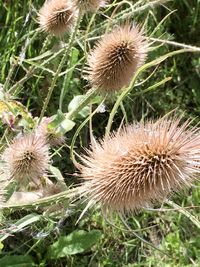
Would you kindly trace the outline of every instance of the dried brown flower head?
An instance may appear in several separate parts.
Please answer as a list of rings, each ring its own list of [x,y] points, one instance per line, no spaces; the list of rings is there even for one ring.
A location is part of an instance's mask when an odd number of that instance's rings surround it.
[[[12,143],[6,148],[2,155],[2,159],[5,163],[5,172],[7,176],[8,174],[8,179],[16,179],[19,183],[24,184],[28,184],[26,183],[32,182],[36,184],[40,183],[39,178],[45,174],[48,168],[49,158],[48,147],[45,142],[44,139],[34,134],[22,136],[14,139]]]
[[[134,124],[123,129],[93,146],[86,156],[82,157],[83,166],[80,168],[82,177],[85,181],[80,188],[81,192],[89,198],[89,206],[99,202],[103,208],[113,211],[117,211],[121,213],[127,213],[135,211],[143,207],[148,207],[153,201],[160,201],[167,197],[170,193],[175,192],[186,186],[191,185],[195,178],[197,173],[200,173],[200,141],[199,128],[190,128],[191,121],[186,122],[181,126],[179,126],[180,120],[176,118],[170,119],[163,118],[155,122],[150,121],[144,124],[142,123]]]
[[[70,30],[74,22],[75,17],[75,13],[70,0],[49,0],[44,3],[44,4],[42,8],[40,9],[39,14],[39,20],[40,28],[48,33],[58,36],[59,36]]]
[[[123,87],[129,85],[130,82],[138,67],[144,63],[146,57],[147,51],[148,46],[142,33],[137,27],[132,27],[129,25],[124,25],[126,26],[116,28],[113,32],[104,35],[100,41],[97,44],[94,49],[90,54],[88,59],[89,67],[89,76],[88,78],[92,86],[99,88],[99,91],[108,93],[119,90]]]
[[[79,9],[80,11],[85,12],[95,11],[99,8],[104,6],[106,1],[100,0],[73,0],[74,6],[74,7]]]

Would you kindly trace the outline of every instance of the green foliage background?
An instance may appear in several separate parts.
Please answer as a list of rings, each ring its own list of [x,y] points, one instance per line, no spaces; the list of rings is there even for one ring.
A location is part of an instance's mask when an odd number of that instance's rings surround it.
[[[98,209],[88,211],[76,225],[76,222],[84,208],[80,203],[71,205],[60,212],[47,213],[39,206],[30,206],[15,210],[7,209],[2,215],[2,236],[0,266],[92,266],[97,267],[172,266],[199,266],[200,259],[199,218],[199,205],[200,193],[198,184],[192,190],[187,191],[185,195],[175,196],[173,201],[181,206],[190,208],[184,210],[144,211],[129,218],[128,223],[132,230],[128,230],[117,215],[107,221]],[[200,0],[176,0],[161,4],[162,1],[141,1],[129,1],[131,5],[135,5],[132,12],[130,5],[123,1],[112,1],[110,7],[97,13],[88,35],[86,35],[87,28],[92,18],[92,14],[86,15],[82,20],[77,37],[78,42],[73,47],[70,58],[65,64],[62,71],[72,68],[66,82],[63,74],[58,80],[46,112],[48,116],[56,114],[59,107],[59,98],[61,87],[65,85],[65,96],[63,104],[63,112],[67,112],[69,103],[77,95],[85,94],[88,89],[87,82],[83,79],[82,70],[85,62],[84,37],[87,42],[87,50],[94,45],[96,37],[104,33],[108,24],[107,16],[111,16],[115,5],[119,4],[117,11],[114,15],[113,26],[127,20],[145,25],[147,35],[152,37],[200,47]],[[39,116],[52,78],[52,71],[55,72],[62,55],[60,52],[55,58],[48,60],[51,56],[56,54],[61,48],[56,38],[50,39],[45,50],[40,58],[42,46],[45,42],[46,34],[40,33],[36,35],[37,23],[37,12],[44,2],[39,0],[31,1],[24,1],[0,0],[0,7],[0,83],[7,86],[8,90],[27,75],[27,71],[33,64],[36,69],[35,75],[28,78],[26,82],[18,86],[11,93],[11,97],[21,102],[34,117]],[[164,115],[174,109],[180,114],[184,112],[184,118],[195,118],[194,122],[199,122],[200,103],[200,60],[199,53],[182,53],[166,60],[162,63],[143,72],[137,81],[134,89],[123,102],[115,117],[112,129],[118,128],[124,116],[125,123],[150,118],[156,118]],[[65,147],[53,157],[53,165],[59,168],[63,175],[67,185],[78,182],[73,175],[76,170],[70,159],[69,149]],[[104,135],[109,114],[118,96],[106,101],[105,112],[96,114],[93,119],[93,133],[98,139]],[[89,144],[89,131],[87,125],[81,131],[76,142],[76,153],[83,152],[83,148]],[[180,48],[166,43],[149,53],[148,61]],[[85,120],[80,115],[76,120],[76,127],[66,135],[68,147],[77,127]],[[170,76],[171,80],[155,88],[157,83]],[[134,230],[147,242],[143,242],[134,235]],[[156,72],[144,83],[140,83],[154,71]],[[62,42],[67,42],[69,37],[63,37]],[[153,87],[146,93],[141,92],[146,89]],[[160,43],[156,42],[151,45],[157,47]],[[151,3],[159,2],[152,7]],[[47,64],[42,64],[47,58]],[[148,246],[147,241],[154,246]],[[95,101],[100,104],[101,99]],[[1,128],[2,135],[5,128]]]

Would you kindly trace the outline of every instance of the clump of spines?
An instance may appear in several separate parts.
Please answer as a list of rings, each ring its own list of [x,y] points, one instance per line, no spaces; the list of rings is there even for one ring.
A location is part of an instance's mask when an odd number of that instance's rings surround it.
[[[200,137],[199,133],[200,129],[194,127],[190,128],[191,121],[188,121],[179,127],[180,119],[177,118],[169,119],[164,118],[154,122],[150,121],[146,123],[137,123],[127,127],[95,144],[88,152],[88,155],[82,156],[83,165],[81,168],[81,176],[84,181],[79,190],[89,198],[89,205],[100,203],[104,209],[124,213],[134,212],[141,208],[147,207],[156,201],[162,201],[172,193],[191,185],[200,172]]]
[[[131,26],[127,24],[121,27],[118,27],[110,33],[104,35],[98,42],[95,47],[91,52],[88,58],[88,66],[89,64],[88,73],[89,71],[88,79],[91,85],[92,86],[98,88],[101,93],[111,93],[119,90],[125,86],[129,85],[130,82],[137,69],[143,64],[146,58],[148,45],[142,31],[136,26]]]
[[[4,172],[8,179],[9,180],[16,180],[19,184],[23,185],[27,185],[31,182],[36,185],[40,184],[40,178],[45,175],[48,168],[49,160],[50,160],[49,153],[49,148],[44,139],[34,134],[27,135],[23,135],[19,137],[14,138],[12,142],[5,150],[2,155],[2,159],[4,162]]]
[[[67,0],[48,0],[50,1],[46,1],[42,7],[39,12],[39,22],[40,28],[44,31],[48,33],[56,36],[60,36],[64,34],[65,33],[70,31],[74,23],[76,15],[75,11],[72,5],[71,1]]]

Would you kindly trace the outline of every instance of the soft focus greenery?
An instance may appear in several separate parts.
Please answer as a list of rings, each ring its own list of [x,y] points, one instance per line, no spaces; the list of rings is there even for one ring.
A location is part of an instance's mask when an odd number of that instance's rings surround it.
[[[88,210],[77,223],[85,204],[78,200],[71,203],[71,198],[66,194],[33,204],[10,206],[2,210],[0,222],[1,227],[0,234],[0,266],[21,266],[114,267],[159,266],[168,267],[199,266],[200,258],[200,213],[199,206],[200,192],[198,182],[195,187],[183,194],[174,196],[173,201],[163,205],[161,210],[142,210],[139,214],[129,217],[125,223],[116,215],[110,218],[105,217],[98,207]],[[44,116],[57,115],[57,128],[63,120],[63,114],[79,106],[79,101],[89,88],[84,77],[83,68],[86,62],[87,53],[94,43],[104,32],[125,21],[134,22],[144,26],[147,37],[176,42],[169,43],[150,40],[152,49],[149,53],[147,63],[176,50],[185,49],[183,53],[168,57],[159,64],[155,64],[141,73],[130,93],[126,96],[115,114],[112,130],[118,128],[120,124],[162,116],[175,109],[178,114],[184,114],[184,118],[194,118],[194,122],[199,122],[200,104],[200,47],[200,5],[200,0],[177,0],[167,1],[132,0],[127,1],[111,1],[107,7],[94,14],[84,15],[69,56],[60,72]],[[40,117],[46,96],[63,54],[63,45],[69,41],[69,36],[65,36],[60,39],[38,32],[37,13],[44,0],[24,1],[0,0],[0,63],[0,116],[8,107],[5,102],[15,110],[16,116],[20,114],[23,118],[21,127],[31,129],[35,123],[33,118]],[[88,117],[91,113],[91,106],[87,105],[72,121],[65,121],[64,128],[66,139],[65,146],[52,151],[52,164],[55,168],[51,171],[51,175],[64,177],[66,184],[71,188],[79,182],[76,169],[70,157],[70,145],[74,142],[71,152],[84,153],[84,147],[89,147],[90,139]],[[102,112],[97,112],[92,119],[92,128],[94,136],[99,138],[104,135],[108,120],[116,100],[120,98],[120,93],[103,102]],[[1,147],[4,148],[7,132],[6,127],[0,121]],[[92,112],[102,102],[103,98],[99,96],[92,100]],[[62,113],[59,109],[60,95],[62,88],[64,93]],[[75,133],[82,123],[77,139],[73,140]],[[184,208],[177,208],[173,202]],[[52,211],[49,207],[57,205]],[[189,48],[183,44],[194,46]],[[24,107],[15,103],[20,102]]]

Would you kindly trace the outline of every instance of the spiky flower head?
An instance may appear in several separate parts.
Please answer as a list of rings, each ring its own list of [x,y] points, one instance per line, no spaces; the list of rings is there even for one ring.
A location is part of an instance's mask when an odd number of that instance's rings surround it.
[[[155,201],[160,201],[166,198],[170,193],[178,191],[186,186],[189,186],[200,172],[200,137],[199,133],[200,129],[193,127],[190,128],[191,121],[187,121],[179,127],[180,119],[176,118],[170,119],[163,118],[155,122],[150,121],[146,123],[136,123],[123,129],[109,137],[93,145],[88,154],[82,157],[83,166],[80,168],[82,178],[85,180],[79,190],[89,198],[89,206],[99,202],[105,210],[117,211],[121,213],[126,213],[133,212],[143,207],[147,207]]]
[[[89,70],[89,74],[88,79],[93,87],[97,87],[100,92],[104,92],[108,93],[113,92],[119,90],[123,87],[129,85],[130,82],[137,69],[144,63],[146,56],[148,46],[143,34],[136,25],[132,27],[127,24],[123,26],[115,29],[111,33],[105,34],[97,44],[94,49],[90,54],[88,58]]]
[[[74,7],[78,9],[82,12],[84,13],[85,12],[95,11],[99,8],[104,6],[106,2],[107,1],[99,0],[73,0],[74,6]]]
[[[34,134],[29,134],[31,135],[26,135],[15,138],[11,144],[6,148],[2,155],[2,159],[5,163],[5,167],[4,167],[6,175],[8,175],[8,179],[12,179],[17,180],[20,184],[25,185],[30,182],[32,182],[37,185],[41,183],[39,179],[45,174],[48,168],[49,159],[49,155],[48,148],[44,139]]]
[[[75,19],[75,12],[71,3],[71,1],[67,0],[47,0],[42,7],[39,12],[39,22],[40,28],[44,31],[48,33],[56,36],[60,36],[65,33],[70,31]]]

